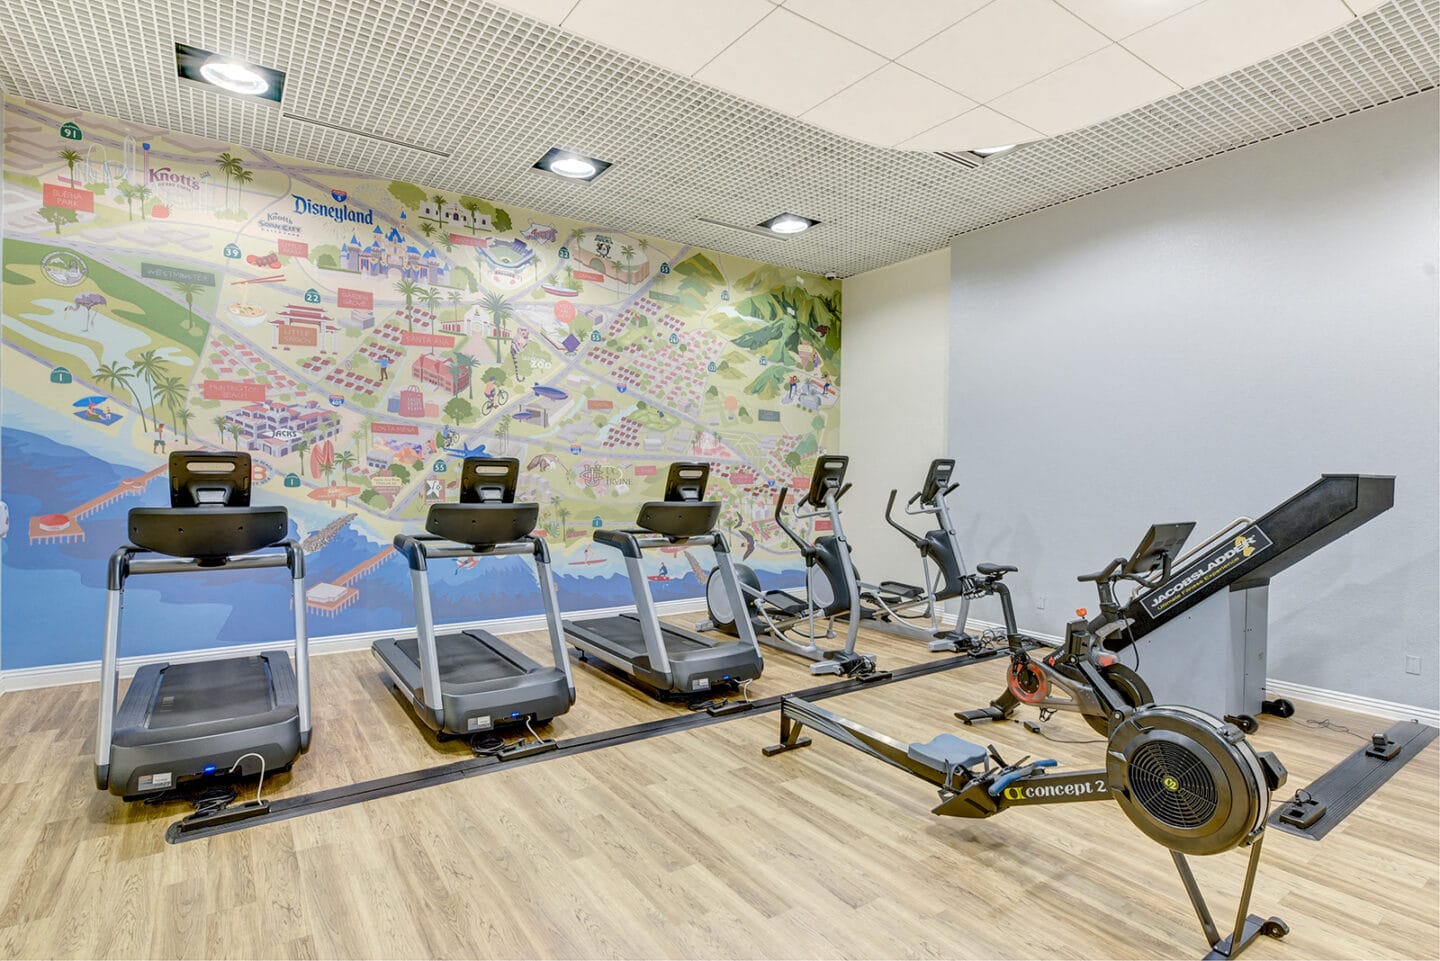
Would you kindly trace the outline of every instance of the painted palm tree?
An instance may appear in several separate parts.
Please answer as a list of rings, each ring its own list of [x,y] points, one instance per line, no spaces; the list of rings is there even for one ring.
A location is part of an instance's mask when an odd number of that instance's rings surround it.
[[[506,413],[499,420],[495,429],[495,434],[501,445],[501,454],[505,453],[508,448],[508,437],[510,436],[511,426],[513,419],[512,415]]]
[[[182,432],[185,446],[189,445],[188,429],[194,417],[193,412],[187,407],[181,407],[173,412],[175,424]]]
[[[238,451],[240,441],[244,435],[244,429],[238,424],[231,421],[230,428],[230,432],[234,441],[234,448]]]
[[[127,366],[122,366],[115,363],[107,363],[101,365],[94,373],[94,377],[97,384],[117,392],[123,387],[131,393],[142,421],[142,430],[148,434],[149,429],[143,405],[131,382],[131,378],[135,373]]]
[[[175,288],[185,299],[187,310],[187,319],[185,327],[187,331],[193,329],[193,322],[194,314],[193,307],[194,297],[204,289],[198,284],[187,282],[175,282]]]
[[[336,465],[341,469],[344,484],[349,485],[349,473],[356,466],[357,458],[354,452],[348,449],[344,449],[337,454],[335,460]]]
[[[474,372],[481,364],[480,360],[476,357],[467,353],[456,351],[454,355],[455,362],[469,369],[471,373],[467,387],[467,394],[468,398],[473,399],[474,378]]]
[[[405,300],[407,319],[409,330],[413,332],[413,308],[414,298],[420,291],[419,287],[412,279],[406,278],[396,283],[394,290],[403,296]]]
[[[154,391],[160,402],[164,403],[170,412],[172,425],[178,422],[178,411],[185,401],[188,394],[188,385],[178,377],[172,376],[164,376],[155,384]]]
[[[243,202],[243,192],[244,186],[254,181],[254,172],[242,167],[236,171],[234,176],[237,184],[237,200],[236,205],[238,209]]]
[[[505,338],[502,334],[507,331],[507,323],[514,317],[513,306],[509,300],[502,295],[492,291],[486,291],[480,305],[482,309],[489,313],[494,325],[495,361],[498,365],[501,361],[501,343]]]
[[[142,184],[134,186],[134,191],[135,199],[140,203],[142,220],[147,219],[146,203],[153,192],[146,186]]]
[[[72,149],[66,149],[59,152],[58,157],[67,164],[70,183],[73,188],[76,185],[74,173],[75,164],[80,161],[81,155],[76,151]]]
[[[229,430],[229,420],[225,415],[221,414],[212,419],[212,424],[217,428],[219,445],[222,447]]]
[[[120,196],[127,204],[127,214],[129,221],[133,222],[133,203],[136,198],[136,192],[137,188],[126,180],[120,180],[117,186],[117,191]]]
[[[435,287],[427,287],[420,293],[420,297],[426,305],[428,311],[438,320],[437,308],[442,298],[440,293]],[[432,330],[434,325],[432,321]]]
[[[470,219],[469,226],[469,231],[473,237],[476,232],[476,221],[478,217],[480,209],[480,204],[473,198],[463,198],[460,202],[461,206],[469,215]]]
[[[460,306],[463,298],[461,292],[457,289],[452,289],[447,293],[446,298],[452,308],[452,318],[457,324],[461,321]]]
[[[167,369],[165,362],[155,349],[143,351],[133,363],[133,370],[144,378],[150,395],[152,416],[154,414],[156,403],[156,384]]]
[[[550,513],[552,517],[557,513],[559,508],[563,501],[563,498],[557,494],[549,497],[549,502],[552,509]],[[564,530],[562,526],[558,531],[562,547],[564,542]]]
[[[420,226],[420,231],[428,240],[437,232],[438,228],[436,224],[428,220],[423,220]]]
[[[225,187],[224,202],[228,207],[230,183],[231,178],[243,168],[240,159],[226,152],[222,152],[217,159],[216,165],[225,177]]]
[[[631,271],[631,266],[633,262],[635,254],[635,248],[627,244],[621,246],[620,251],[627,273],[626,283],[628,289],[633,289],[633,281]]]
[[[299,473],[303,476],[305,468],[304,463],[304,456],[310,445],[305,439],[301,438],[295,444],[294,449],[300,461],[300,466]]]

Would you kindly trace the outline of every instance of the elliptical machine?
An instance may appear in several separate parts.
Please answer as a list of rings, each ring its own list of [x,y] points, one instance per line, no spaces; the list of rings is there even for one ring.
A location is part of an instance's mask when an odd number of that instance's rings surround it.
[[[805,561],[807,590],[804,598],[783,589],[764,590],[753,569],[743,564],[733,565],[756,637],[764,644],[811,660],[810,673],[874,678],[876,669],[874,656],[854,652],[860,622],[859,589],[841,521],[839,500],[851,487],[844,480],[849,458],[843,455],[822,455],[816,459],[808,493],[794,504],[790,519],[797,522],[823,518],[829,521],[833,532],[811,541],[799,534],[785,519],[788,487],[782,487],[775,503],[774,521],[796,545]],[[712,573],[705,583],[708,620],[696,626],[702,631],[715,630],[734,636],[739,635],[735,613],[721,579]],[[834,620],[841,615],[847,619],[846,643],[839,649],[824,649],[816,641],[835,637]],[[819,618],[827,620],[823,633],[817,628]]]
[[[939,526],[919,536],[896,521],[892,514],[898,491],[892,488],[886,506],[885,521],[918,548],[922,563],[922,580],[917,584],[893,581],[859,584],[864,626],[899,637],[923,641],[931,651],[975,652],[984,645],[965,631],[970,600],[988,593],[987,584],[966,574],[966,565],[946,500],[960,485],[951,480],[956,462],[948,457],[931,461],[922,488],[909,499],[904,509],[908,516],[934,516]],[[955,629],[943,630],[939,622],[939,601],[960,599]],[[929,630],[905,622],[911,620],[929,620]]]
[[[967,724],[1007,719],[1021,703],[1039,708],[1042,721],[1058,710],[1077,711],[1097,733],[1108,736],[1114,724],[1125,717],[1128,711],[1154,701],[1150,688],[1135,671],[1119,662],[1115,654],[1105,650],[1105,641],[1128,626],[1114,592],[1119,581],[1127,580],[1145,584],[1156,571],[1168,578],[1171,564],[1193,529],[1194,523],[1152,525],[1129,559],[1116,558],[1104,570],[1076,578],[1096,585],[1102,615],[1098,626],[1086,621],[1087,610],[1077,609],[1077,619],[1068,623],[1065,642],[1058,648],[1034,658],[1028,649],[1039,642],[1018,633],[1012,604],[1007,591],[1001,594],[1011,663],[1007,675],[1007,687],[988,707],[956,712],[955,716]]]

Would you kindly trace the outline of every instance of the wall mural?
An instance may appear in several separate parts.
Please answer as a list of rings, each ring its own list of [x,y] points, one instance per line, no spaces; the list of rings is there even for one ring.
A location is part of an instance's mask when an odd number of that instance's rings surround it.
[[[724,527],[749,564],[787,582],[800,565],[768,518],[779,482],[803,488],[813,454],[834,445],[838,426],[840,295],[838,283],[700,249],[277,156],[13,98],[5,102],[3,294],[3,543],[3,668],[94,660],[99,652],[106,556],[123,541],[129,507],[166,504],[166,451],[183,448],[248,449],[257,467],[256,503],[284,503],[308,555],[308,607],[315,636],[395,628],[413,623],[405,564],[389,547],[395,532],[418,529],[428,503],[454,498],[459,460],[473,454],[521,458],[523,498],[540,501],[563,607],[572,611],[630,603],[622,565],[589,537],[592,527],[632,523],[638,501],[659,496],[666,462],[684,457],[712,462],[712,493],[725,502]],[[127,594],[124,654],[140,654],[287,638],[289,611],[264,575],[143,578]],[[533,573],[523,560],[436,564],[431,574],[437,618],[455,621],[538,613]],[[695,552],[648,559],[657,600],[698,596],[712,558]]]

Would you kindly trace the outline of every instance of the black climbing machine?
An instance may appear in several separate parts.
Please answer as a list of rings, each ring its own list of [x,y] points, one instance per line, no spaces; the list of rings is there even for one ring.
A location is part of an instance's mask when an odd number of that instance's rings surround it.
[[[1155,524],[1130,559],[1118,558],[1103,571],[1080,579],[1095,581],[1101,593],[1101,611],[1087,623],[1088,630],[1101,638],[1101,649],[1092,654],[1097,665],[1126,650],[1125,660],[1142,665],[1148,689],[1131,692],[1145,700],[1196,705],[1252,733],[1258,726],[1256,715],[1290,716],[1295,709],[1289,700],[1265,698],[1268,633],[1268,594],[1271,577],[1389,509],[1394,504],[1394,477],[1351,474],[1328,474],[1257,519],[1238,517],[1187,552],[1180,552],[1195,524]],[[1069,639],[1059,653],[1028,661],[1036,668],[1012,670],[1010,687],[987,708],[959,713],[968,722],[1005,718],[1022,702],[1046,709],[1060,705],[1048,702],[1043,679],[1060,682],[1069,672],[1055,668],[1071,659]],[[1114,591],[1121,580],[1134,583],[1134,593],[1122,604]]]
[[[1249,914],[1249,904],[1259,862],[1271,793],[1285,783],[1286,771],[1272,753],[1255,751],[1237,727],[1191,708],[1165,705],[1124,706],[1132,693],[1115,688],[1102,672],[1085,670],[1097,703],[1113,708],[1103,768],[1061,774],[1052,759],[1007,761],[994,749],[944,733],[925,743],[904,743],[801,699],[788,696],[782,699],[779,743],[763,749],[767,757],[808,745],[807,727],[871,755],[938,787],[940,803],[932,813],[963,818],[987,818],[1013,807],[1113,799],[1141,832],[1168,849],[1212,951],[1209,957],[1235,958],[1260,935],[1283,938],[1289,931],[1282,919]],[[1188,856],[1213,854],[1248,847],[1249,857],[1232,929],[1221,935],[1188,861]],[[1100,645],[1081,618],[1068,626],[1078,648],[1094,650]]]

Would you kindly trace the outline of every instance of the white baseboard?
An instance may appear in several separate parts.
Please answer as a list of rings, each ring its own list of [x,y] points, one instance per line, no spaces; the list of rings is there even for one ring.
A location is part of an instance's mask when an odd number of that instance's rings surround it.
[[[1393,720],[1415,720],[1428,725],[1440,727],[1440,710],[1429,709],[1337,691],[1313,687],[1301,684],[1273,679],[1267,679],[1266,690],[1272,697],[1284,697],[1324,706],[1333,707]]]
[[[1267,677],[1266,692],[1272,697],[1283,697],[1320,706],[1332,707],[1392,720],[1414,720],[1440,728],[1440,710],[1429,709],[1275,679]],[[968,627],[972,634],[990,628],[1004,632],[1004,624],[969,619]],[[1063,638],[1022,629],[1022,633],[1039,640],[1057,644],[1063,643]],[[941,614],[941,621],[954,625],[956,618],[953,613]]]
[[[74,684],[97,682],[101,662],[93,661],[0,671],[0,693]],[[118,669],[121,677],[131,677],[141,665],[162,660],[174,663],[201,661],[224,656],[243,656],[269,650],[294,651],[294,640],[240,645],[187,651],[170,654],[134,656],[119,658]],[[367,649],[376,640],[391,637],[415,637],[415,629],[387,630],[310,638],[310,654],[316,656]],[[544,615],[520,617],[441,624],[436,627],[447,631],[483,629],[498,635],[546,629]],[[687,614],[705,611],[705,598],[659,601],[655,606],[659,615]],[[582,620],[635,611],[633,605],[581,611],[565,615],[567,619]]]

